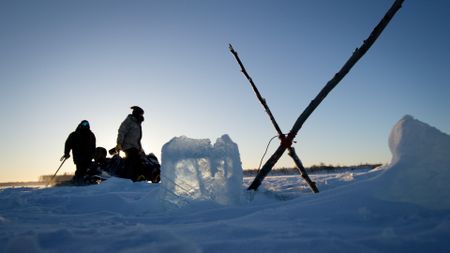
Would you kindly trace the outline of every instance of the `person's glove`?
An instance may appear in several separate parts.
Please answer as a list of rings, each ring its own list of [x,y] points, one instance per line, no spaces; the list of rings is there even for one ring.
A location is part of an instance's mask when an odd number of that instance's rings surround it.
[[[65,154],[61,157],[60,161],[62,161],[71,157],[70,156],[69,154]]]

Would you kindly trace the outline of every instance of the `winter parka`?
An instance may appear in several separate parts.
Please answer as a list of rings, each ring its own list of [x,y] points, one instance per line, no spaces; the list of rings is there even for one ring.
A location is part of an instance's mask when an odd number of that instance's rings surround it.
[[[136,117],[131,114],[127,116],[127,117],[122,123],[119,128],[117,140],[117,144],[120,144],[123,150],[127,150],[131,148],[135,148],[139,150],[139,151],[142,150],[141,142],[142,136],[142,130],[141,123]]]

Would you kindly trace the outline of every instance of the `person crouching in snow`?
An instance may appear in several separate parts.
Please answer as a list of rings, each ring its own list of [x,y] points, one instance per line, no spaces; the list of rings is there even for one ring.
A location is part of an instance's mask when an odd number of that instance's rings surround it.
[[[85,175],[88,168],[91,164],[95,153],[96,141],[95,135],[93,133],[90,129],[89,121],[83,120],[78,126],[75,131],[70,134],[67,139],[65,143],[65,150],[61,160],[68,159],[70,156],[70,152],[72,149],[73,161],[76,166],[76,171],[73,180],[74,184],[83,184]]]
[[[138,181],[139,172],[142,171],[142,163],[140,159],[142,153],[144,153],[141,143],[142,135],[142,127],[141,125],[144,120],[144,110],[138,106],[134,106],[130,108],[133,110],[121,124],[118,131],[117,144],[115,148],[117,152],[121,150],[125,152],[126,156],[125,161],[125,170],[124,177],[130,179],[134,181]]]
[[[107,151],[105,148],[101,147],[97,147],[95,150],[94,161],[88,169],[87,174],[90,176],[98,175],[102,175],[103,172],[108,172],[109,168],[108,167],[110,160],[110,158],[107,158]]]
[[[91,184],[97,184],[104,180],[105,180],[111,176],[110,173],[109,175],[111,165],[110,161],[111,159],[107,157],[107,151],[105,148],[101,147],[97,147],[95,150],[94,160],[89,167],[86,173],[85,182]]]

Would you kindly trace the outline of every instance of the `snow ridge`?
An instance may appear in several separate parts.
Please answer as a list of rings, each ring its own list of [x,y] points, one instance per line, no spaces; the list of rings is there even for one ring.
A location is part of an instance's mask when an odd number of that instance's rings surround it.
[[[386,172],[382,175],[379,197],[386,200],[405,202],[417,204],[432,209],[450,209],[450,136],[427,124],[415,119],[411,115],[406,115],[393,127],[389,139],[389,146],[392,153],[392,160]]]

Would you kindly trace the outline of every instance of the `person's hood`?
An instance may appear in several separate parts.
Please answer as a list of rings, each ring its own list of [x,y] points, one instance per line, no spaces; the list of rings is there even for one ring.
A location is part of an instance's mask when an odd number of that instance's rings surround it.
[[[77,127],[76,131],[83,131],[90,130],[90,125],[88,121],[86,120],[82,120],[84,121],[81,121],[79,125]]]
[[[129,118],[134,121],[138,123],[139,124],[140,124],[144,121],[144,117],[139,115],[140,116],[132,115],[134,114],[129,114],[128,117]]]

